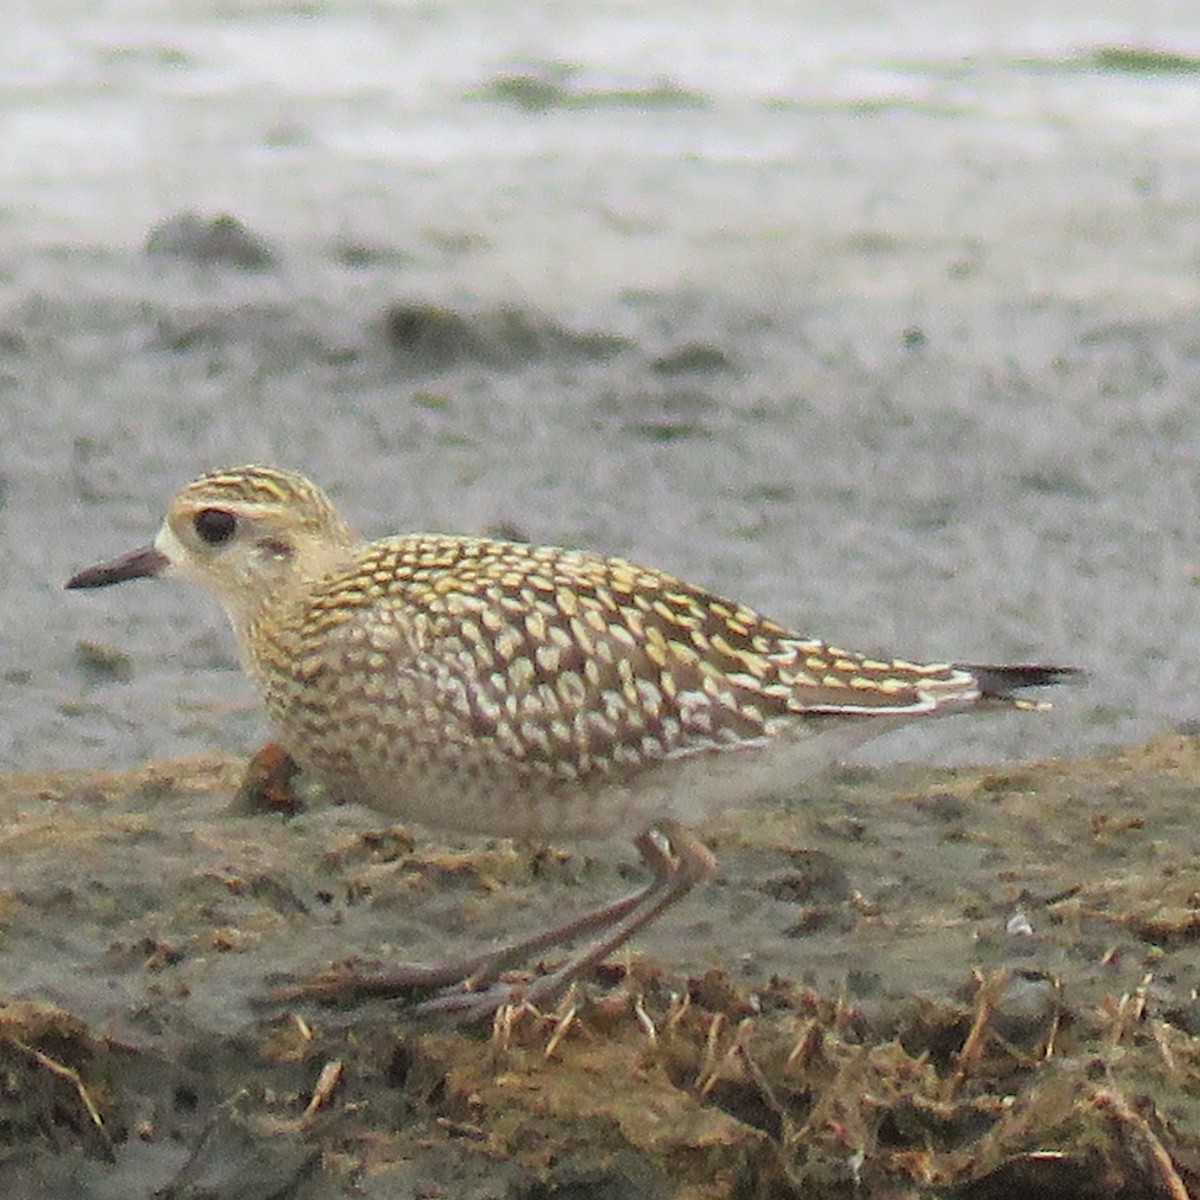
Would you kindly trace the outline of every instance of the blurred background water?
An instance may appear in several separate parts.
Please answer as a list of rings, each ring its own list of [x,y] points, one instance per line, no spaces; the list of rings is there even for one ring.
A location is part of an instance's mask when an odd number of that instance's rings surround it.
[[[60,585],[76,568],[151,539],[169,496],[201,470],[258,459],[302,469],[328,488],[362,533],[513,528],[540,542],[585,545],[660,565],[854,649],[937,659],[1046,660],[1090,667],[1090,688],[1061,695],[1051,716],[940,724],[887,738],[865,756],[962,761],[1091,750],[1192,723],[1200,664],[1200,532],[1196,488],[1199,371],[1200,9],[1182,2],[1034,3],[561,3],[214,0],[10,0],[0,15],[0,577],[0,767],[111,766],[213,746],[248,751],[266,734],[216,604],[170,581],[69,596]]]

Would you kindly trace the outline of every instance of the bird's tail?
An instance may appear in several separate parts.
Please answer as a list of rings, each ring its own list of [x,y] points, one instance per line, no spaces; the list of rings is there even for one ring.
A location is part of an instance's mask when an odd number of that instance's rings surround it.
[[[1086,677],[1084,671],[1078,668],[1035,664],[1011,665],[977,664],[958,663],[953,665],[973,675],[980,687],[981,698],[1011,703],[1021,707],[1041,707],[1035,702],[1028,701],[1013,694],[1027,688],[1053,686],[1066,683],[1081,683]]]

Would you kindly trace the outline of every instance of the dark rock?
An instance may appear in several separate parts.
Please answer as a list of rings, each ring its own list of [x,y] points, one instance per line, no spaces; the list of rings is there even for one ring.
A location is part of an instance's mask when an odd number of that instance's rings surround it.
[[[510,368],[532,361],[574,361],[605,360],[628,346],[627,340],[615,334],[577,332],[539,315],[509,305],[471,314],[426,302],[396,302],[384,312],[381,323],[384,341],[400,362],[422,369],[437,370],[468,362]]]
[[[199,265],[225,265],[247,270],[266,270],[276,265],[276,256],[267,243],[233,216],[224,213],[208,220],[190,211],[162,221],[149,232],[144,251],[151,257],[170,257],[189,260]]]

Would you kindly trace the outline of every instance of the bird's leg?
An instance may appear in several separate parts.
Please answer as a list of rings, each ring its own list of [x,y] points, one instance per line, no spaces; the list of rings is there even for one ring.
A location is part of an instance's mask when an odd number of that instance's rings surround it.
[[[586,973],[715,870],[715,860],[706,847],[677,823],[665,821],[634,839],[640,856],[655,876],[649,885],[641,891],[525,939],[470,958],[432,965],[406,964],[372,974],[359,973],[349,968],[336,968],[276,995],[283,999],[308,998],[331,1002],[349,1002],[370,998],[405,996],[419,989],[453,989],[418,1006],[420,1012],[453,1011],[469,1017],[484,1017],[517,995],[531,1003],[545,1003],[563,991],[574,978]],[[552,946],[570,942],[598,930],[606,931],[603,937],[550,974],[526,984],[495,984],[495,980],[510,966]]]
[[[643,899],[645,892],[640,892],[523,940],[467,958],[435,964],[404,964],[369,974],[356,971],[348,966],[332,968],[303,983],[276,993],[278,999],[309,998],[331,1003],[405,996],[417,990],[446,988],[458,986],[474,990],[492,982],[509,967],[542,950],[615,923]]]
[[[480,984],[496,978],[499,971],[491,964],[463,982],[465,986],[419,1004],[417,1012],[456,1012],[468,1018],[483,1018],[503,1003],[522,1002],[538,1005],[553,1001],[576,979],[592,970],[634,935],[714,873],[717,862],[712,854],[698,839],[675,821],[662,821],[633,841],[643,861],[655,873],[652,882],[641,892],[501,952],[506,964],[517,951],[532,951],[567,941],[595,929],[605,930],[604,935],[553,972],[524,984],[498,984],[479,991]]]

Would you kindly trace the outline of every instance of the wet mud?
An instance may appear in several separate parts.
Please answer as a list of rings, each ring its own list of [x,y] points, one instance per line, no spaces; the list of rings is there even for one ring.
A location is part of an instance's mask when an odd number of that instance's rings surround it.
[[[25,1197],[660,1197],[939,1196],[986,1198],[1038,1190],[1071,1197],[1186,1196],[1200,1186],[1200,1008],[1200,896],[1194,816],[1200,742],[1174,735],[1114,755],[986,768],[838,768],[770,808],[727,816],[700,831],[722,864],[720,875],[549,1013],[512,1006],[484,1025],[460,1027],[395,1000],[340,1007],[276,1000],[280,985],[333,963],[434,959],[633,889],[633,869],[617,851],[487,842],[447,846],[355,806],[247,813],[239,759],[199,755],[116,773],[46,771],[1,777],[0,1191]]]

